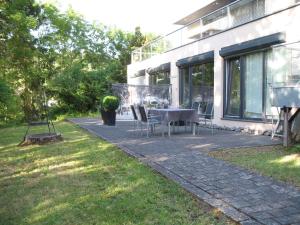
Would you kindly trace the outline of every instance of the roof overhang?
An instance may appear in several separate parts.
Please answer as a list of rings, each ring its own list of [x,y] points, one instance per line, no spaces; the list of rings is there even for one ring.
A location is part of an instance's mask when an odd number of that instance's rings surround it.
[[[147,72],[149,75],[153,75],[159,72],[163,72],[170,71],[170,63],[164,63],[166,64],[162,64],[156,67],[148,68]]]
[[[176,66],[179,67],[183,67],[189,65],[204,64],[204,63],[213,62],[214,58],[214,51],[211,51],[207,52],[193,56],[181,59],[176,62]]]
[[[225,57],[237,55],[242,54],[260,49],[267,48],[273,45],[284,43],[286,40],[286,34],[283,32],[279,32],[277,33],[261,37],[247,41],[236,44],[229,46],[223,47],[219,52],[220,56]]]

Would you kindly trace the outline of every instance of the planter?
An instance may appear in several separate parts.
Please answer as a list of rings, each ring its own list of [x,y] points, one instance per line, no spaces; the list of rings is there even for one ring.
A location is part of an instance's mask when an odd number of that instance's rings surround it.
[[[109,111],[101,110],[101,114],[103,122],[104,125],[113,126],[115,126],[116,120],[116,112],[114,111]]]

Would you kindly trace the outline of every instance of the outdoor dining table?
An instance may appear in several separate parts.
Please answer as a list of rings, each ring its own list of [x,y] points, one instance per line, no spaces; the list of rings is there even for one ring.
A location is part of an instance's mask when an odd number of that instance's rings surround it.
[[[198,121],[197,112],[195,109],[189,109],[173,108],[170,108],[166,109],[150,109],[148,112],[149,114],[157,116],[160,116],[162,124],[164,124],[168,126],[168,134],[170,137],[171,133],[170,129],[172,121],[173,122],[181,121],[190,122],[192,125],[193,123],[193,135],[195,135],[195,127],[194,122],[196,122]]]

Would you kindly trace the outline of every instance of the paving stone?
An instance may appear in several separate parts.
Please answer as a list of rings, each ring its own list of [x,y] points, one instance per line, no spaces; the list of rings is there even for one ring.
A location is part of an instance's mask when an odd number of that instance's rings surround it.
[[[269,211],[273,216],[282,216],[282,217],[291,215],[299,213],[300,216],[299,209],[292,207],[288,206],[288,207],[273,209]]]
[[[178,183],[184,188],[213,206],[218,208],[228,216],[241,223],[246,225],[265,224],[300,224],[300,191],[295,187],[282,183],[220,160],[209,157],[205,153],[219,149],[248,146],[256,146],[277,144],[280,142],[272,141],[269,137],[263,136],[257,136],[221,130],[217,130],[212,136],[210,130],[205,128],[201,128],[199,137],[184,133],[173,135],[170,137],[162,137],[158,135],[148,138],[135,135],[131,131],[133,126],[131,122],[123,122],[117,121],[117,127],[110,127],[101,125],[97,119],[74,119],[73,122],[92,133],[116,145],[129,155],[135,157],[143,163],[150,166],[155,170]]]
[[[259,220],[268,219],[273,218],[274,216],[266,211],[261,211],[257,212],[249,213],[250,216]]]
[[[250,219],[249,220],[241,221],[240,222],[241,225],[262,225],[262,223],[260,223],[254,220]]]
[[[258,218],[259,222],[260,222],[265,225],[282,225],[280,223],[274,220],[269,218],[267,219],[262,219]]]
[[[278,217],[277,217],[273,219],[279,222],[284,225],[286,225],[296,223],[300,223],[300,214],[296,213],[298,214],[288,215],[290,216]]]

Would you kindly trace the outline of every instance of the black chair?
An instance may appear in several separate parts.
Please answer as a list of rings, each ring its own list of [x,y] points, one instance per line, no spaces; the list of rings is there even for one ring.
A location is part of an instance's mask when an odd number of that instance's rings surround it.
[[[136,132],[138,125],[139,121],[138,118],[134,105],[130,105],[131,110],[133,115],[134,123],[134,129]]]
[[[146,124],[147,132],[147,137],[149,137],[149,129],[150,127],[152,132],[153,131],[155,130],[155,125],[161,124],[161,117],[156,115],[147,114],[144,106],[139,105],[138,108],[140,115],[141,131],[142,129],[142,124]],[[163,136],[163,132],[162,130],[162,134]]]
[[[192,109],[198,110],[197,111],[197,113],[200,113],[199,108],[200,110],[200,103],[198,102],[193,102],[192,105]]]

